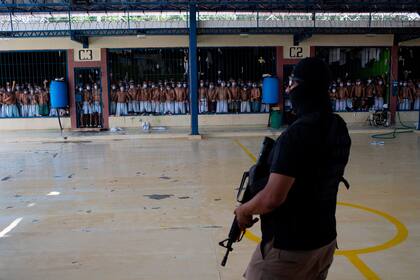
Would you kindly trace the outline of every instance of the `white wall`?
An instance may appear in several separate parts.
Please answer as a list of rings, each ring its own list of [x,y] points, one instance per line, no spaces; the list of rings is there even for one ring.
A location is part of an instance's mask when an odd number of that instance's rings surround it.
[[[257,126],[266,127],[268,120],[268,114],[228,114],[224,115],[199,115],[199,126]],[[138,116],[116,117],[110,116],[109,121],[110,127],[140,127],[140,120],[150,122],[152,126],[186,127],[190,126],[190,115],[180,115],[178,116]],[[19,130],[58,129],[59,127],[58,122],[56,118],[19,118],[15,119],[0,119],[0,130]],[[367,119],[370,114],[367,112],[357,112],[353,113],[340,113],[344,120],[351,126],[359,128],[362,127],[368,127]],[[400,112],[401,120],[405,123],[412,124],[418,122],[418,112]],[[70,129],[70,118],[61,118],[64,129]]]
[[[59,124],[57,118],[11,118],[13,119],[0,118],[0,130],[28,130],[59,129]],[[61,122],[64,129],[70,129],[71,127],[70,118],[66,117],[61,117]]]

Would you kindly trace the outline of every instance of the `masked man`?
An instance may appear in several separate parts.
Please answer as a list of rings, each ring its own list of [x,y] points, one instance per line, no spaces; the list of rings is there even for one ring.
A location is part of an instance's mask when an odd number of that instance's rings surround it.
[[[245,278],[249,280],[264,279],[326,279],[328,271],[333,261],[333,256],[337,245],[336,240],[337,234],[335,217],[338,187],[343,178],[344,171],[349,157],[351,142],[345,122],[340,116],[332,113],[328,92],[330,73],[328,66],[321,60],[314,58],[306,58],[297,64],[293,72],[293,83],[290,89],[291,100],[298,119],[285,130],[275,143],[270,158],[265,187],[248,202],[238,207],[235,212],[239,227],[243,229],[252,226],[255,221],[252,215],[260,215],[261,219],[262,242],[258,245],[245,273]]]

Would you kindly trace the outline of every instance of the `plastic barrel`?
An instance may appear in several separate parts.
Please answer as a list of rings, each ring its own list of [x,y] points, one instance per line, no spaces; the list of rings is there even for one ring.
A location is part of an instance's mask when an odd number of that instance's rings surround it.
[[[263,81],[263,89],[262,87],[263,95],[262,102],[266,104],[278,104],[279,102],[279,82],[278,78],[274,77],[265,77]]]
[[[54,108],[64,108],[68,107],[68,95],[67,86],[66,82],[62,81],[52,81],[50,85],[50,93],[51,107]]]
[[[274,129],[278,129],[281,128],[282,124],[282,120],[283,116],[281,111],[277,110],[272,110],[270,114],[270,127]]]

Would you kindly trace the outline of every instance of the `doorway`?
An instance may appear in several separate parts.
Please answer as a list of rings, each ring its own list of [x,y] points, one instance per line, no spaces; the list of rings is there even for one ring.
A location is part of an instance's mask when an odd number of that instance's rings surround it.
[[[76,116],[77,124],[77,128],[103,128],[103,104],[102,99],[101,76],[101,68],[74,68],[75,86]]]

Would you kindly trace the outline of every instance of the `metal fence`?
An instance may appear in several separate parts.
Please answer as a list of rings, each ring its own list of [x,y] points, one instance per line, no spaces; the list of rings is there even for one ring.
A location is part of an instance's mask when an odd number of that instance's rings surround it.
[[[109,65],[111,82],[134,80],[136,82],[140,82],[146,80],[156,81],[161,80],[171,80],[178,81],[187,79],[188,69],[188,53],[187,49],[177,48],[162,48],[158,49],[131,49],[109,50]],[[274,47],[226,47],[216,48],[199,48],[198,53],[198,68],[200,79],[212,81],[220,80],[237,79],[256,81],[262,80],[262,74],[275,74],[276,68],[276,51]]]
[[[146,80],[150,81],[167,80],[185,80],[188,72],[187,60],[188,56],[186,49],[178,48],[155,48],[151,49],[131,49],[109,50],[109,69],[111,82],[120,81],[127,81],[132,80],[139,82]]]
[[[0,52],[0,85],[4,86],[8,82],[15,81],[20,84],[25,83],[37,84],[42,85],[43,80],[52,80],[56,78],[66,78],[66,71],[67,64],[66,51],[21,51],[23,52],[15,51],[12,52]]]

